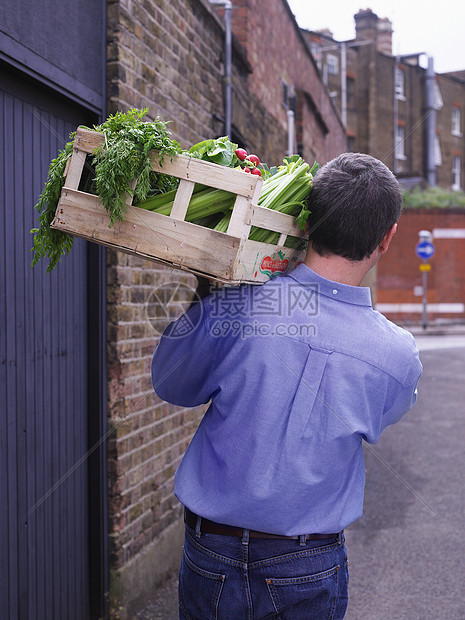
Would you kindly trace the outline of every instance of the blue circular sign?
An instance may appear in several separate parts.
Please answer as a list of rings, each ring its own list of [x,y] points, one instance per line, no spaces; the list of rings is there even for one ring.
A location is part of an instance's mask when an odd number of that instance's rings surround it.
[[[435,251],[435,246],[431,242],[427,241],[421,241],[416,246],[416,253],[419,258],[424,259],[429,259],[434,255]]]

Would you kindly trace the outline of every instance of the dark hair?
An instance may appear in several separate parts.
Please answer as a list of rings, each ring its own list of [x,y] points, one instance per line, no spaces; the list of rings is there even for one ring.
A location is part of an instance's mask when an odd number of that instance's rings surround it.
[[[310,241],[314,250],[320,255],[335,254],[351,260],[361,260],[371,255],[392,225],[399,219],[402,207],[402,194],[398,181],[384,163],[368,155],[359,153],[344,153],[329,162],[320,169],[315,176],[308,200],[310,215],[308,219]]]

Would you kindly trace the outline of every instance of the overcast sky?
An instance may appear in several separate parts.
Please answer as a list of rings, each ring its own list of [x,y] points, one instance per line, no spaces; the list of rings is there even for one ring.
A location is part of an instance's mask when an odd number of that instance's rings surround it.
[[[312,30],[328,27],[337,41],[355,38],[355,26],[354,15],[360,9],[369,8],[380,17],[389,17],[393,26],[393,55],[423,52],[433,57],[435,70],[438,73],[465,69],[465,0],[372,0],[368,2],[349,0],[288,0],[289,5],[300,27]],[[426,56],[421,62],[422,66],[426,66]]]

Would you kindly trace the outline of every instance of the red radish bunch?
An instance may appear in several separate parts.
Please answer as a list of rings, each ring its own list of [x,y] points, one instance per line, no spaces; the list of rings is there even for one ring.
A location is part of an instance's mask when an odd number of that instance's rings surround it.
[[[238,158],[245,165],[241,165],[244,172],[249,173],[256,175],[261,176],[261,170],[257,167],[261,164],[258,156],[254,154],[247,154],[246,150],[242,148],[235,149],[235,153]]]

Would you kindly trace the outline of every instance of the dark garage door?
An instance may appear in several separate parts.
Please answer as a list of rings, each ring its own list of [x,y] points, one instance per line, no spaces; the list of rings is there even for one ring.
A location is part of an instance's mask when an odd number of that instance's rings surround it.
[[[31,233],[37,214],[33,209],[47,176],[48,166],[78,124],[95,122],[92,116],[0,67],[0,194],[1,198],[0,255],[0,448],[0,594],[2,618],[82,620],[89,614],[88,519],[88,473],[85,455],[88,449],[87,406],[87,319],[86,244],[78,239],[71,253],[51,275],[45,272],[46,263],[31,269]]]

